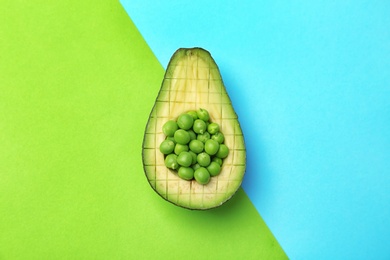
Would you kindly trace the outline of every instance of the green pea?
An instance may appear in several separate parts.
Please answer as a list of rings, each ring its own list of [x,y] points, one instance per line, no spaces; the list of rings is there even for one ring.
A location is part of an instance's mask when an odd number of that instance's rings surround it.
[[[211,138],[212,139],[216,141],[221,144],[224,142],[224,137],[223,133],[219,132],[216,132],[218,133],[212,135]]]
[[[174,120],[170,120],[168,121],[164,124],[162,128],[163,132],[166,136],[173,136],[176,130],[178,130],[178,126],[176,122]]]
[[[184,144],[188,144],[191,139],[191,137],[189,133],[186,130],[180,129],[174,133],[174,138],[176,142],[176,143],[186,145]]]
[[[192,140],[189,144],[189,146],[190,150],[197,154],[201,153],[203,151],[204,147],[204,143],[198,140]]]
[[[206,122],[209,121],[209,117],[210,119],[208,111],[206,109],[200,108],[197,112],[197,114],[198,118]]]
[[[209,166],[208,165],[207,169],[209,173],[212,177],[215,176],[216,176],[220,173],[221,169],[221,166],[216,162],[211,162]]]
[[[159,150],[160,148],[161,153],[165,154],[169,154],[173,152],[175,147],[175,143],[173,141],[169,140],[164,140],[160,145]]]
[[[192,161],[191,165],[193,165],[197,163],[197,154],[192,151],[189,151],[189,153],[190,153],[192,157]]]
[[[185,180],[189,180],[193,179],[194,175],[194,170],[190,167],[180,167],[180,169],[178,171],[178,176],[183,179]]]
[[[207,128],[207,131],[212,135],[217,133],[218,131],[219,133],[220,128],[218,124],[216,123],[210,123]]]
[[[229,149],[225,144],[221,144],[217,153],[216,152],[216,157],[223,159],[227,157],[229,153]]]
[[[176,144],[176,142],[173,136],[169,136],[165,139],[168,140],[170,140]]]
[[[200,120],[202,119],[198,119],[194,121],[193,127],[193,131],[198,134],[202,134],[206,132],[207,126],[205,122],[206,121]]]
[[[193,140],[195,140],[197,137],[196,133],[192,130],[191,129],[186,131],[190,134],[190,139]]]
[[[175,154],[171,154],[167,155],[164,161],[166,167],[174,170],[178,169],[179,165],[177,161],[177,155]]]
[[[217,141],[210,139],[208,140],[207,140],[204,146],[204,148],[207,154],[211,155],[215,155],[218,152],[220,144]]]
[[[186,113],[184,114],[182,114],[178,117],[177,122],[178,127],[185,130],[188,130],[192,128],[194,121],[192,116]]]
[[[218,163],[221,167],[223,162],[222,159],[217,157],[213,157],[212,160],[212,162],[215,162]]]
[[[190,153],[184,151],[180,153],[177,157],[177,163],[182,166],[187,167],[189,167],[192,163],[192,157]]]
[[[195,111],[189,111],[186,113],[192,116],[194,121],[197,119],[198,119],[197,112]]]
[[[176,144],[174,149],[174,153],[177,155],[179,155],[181,152],[186,151],[186,152],[189,151],[189,147],[188,145]]]
[[[203,167],[201,167],[196,170],[195,169],[194,176],[195,180],[200,184],[204,184],[202,185],[209,183],[210,179],[210,175],[207,169]]]
[[[200,164],[198,163],[197,163],[192,166],[192,167],[194,171],[203,166],[198,165]]]
[[[203,152],[197,155],[197,161],[201,166],[205,167],[209,165],[211,160],[210,155],[204,152]]]
[[[210,134],[207,132],[202,133],[204,134],[198,134],[197,139],[198,140],[204,143],[208,140],[210,139]]]

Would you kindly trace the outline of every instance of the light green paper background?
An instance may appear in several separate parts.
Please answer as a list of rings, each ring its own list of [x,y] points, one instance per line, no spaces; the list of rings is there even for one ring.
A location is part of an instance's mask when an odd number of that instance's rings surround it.
[[[204,212],[186,210],[172,205],[159,197],[150,187],[143,173],[141,155],[141,145],[147,118],[158,92],[164,71],[118,2],[114,1],[76,1],[64,2],[38,1],[27,2],[1,1],[0,6],[0,259],[160,259],[164,256],[174,259],[235,259],[286,258],[286,256],[245,194],[242,189],[228,202],[220,208]]]

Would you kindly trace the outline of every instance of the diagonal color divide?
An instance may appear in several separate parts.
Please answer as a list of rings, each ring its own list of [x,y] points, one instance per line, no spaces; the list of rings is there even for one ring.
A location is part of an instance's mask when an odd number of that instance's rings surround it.
[[[147,119],[158,92],[164,72],[161,66],[119,3],[115,1],[72,1],[68,2],[34,1],[21,6],[11,2],[0,2],[0,72],[0,213],[0,259],[160,259],[164,257],[175,259],[283,259],[287,257],[241,188],[232,200],[220,208],[204,212],[191,211],[176,207],[164,201],[149,187],[142,169],[141,144]]]
[[[275,0],[255,1],[178,1],[120,0],[160,62],[166,67],[171,54],[178,48],[199,46],[209,50],[219,65],[225,84],[241,123],[247,144],[247,171],[243,185],[244,190],[288,255],[293,259],[389,259],[390,207],[390,151],[390,102],[390,33],[390,1],[347,0],[343,1],[279,1]]]

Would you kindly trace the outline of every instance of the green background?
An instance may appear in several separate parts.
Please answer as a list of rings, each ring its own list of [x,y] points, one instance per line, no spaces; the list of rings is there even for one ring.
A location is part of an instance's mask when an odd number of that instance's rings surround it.
[[[167,257],[171,259],[232,259],[287,258],[242,189],[228,202],[220,208],[203,212],[191,211],[174,206],[160,198],[149,186],[142,169],[141,146],[145,126],[163,77],[163,69],[121,6],[118,1],[70,1],[66,2],[36,1],[0,1],[0,259],[127,259],[139,257],[145,259]]]

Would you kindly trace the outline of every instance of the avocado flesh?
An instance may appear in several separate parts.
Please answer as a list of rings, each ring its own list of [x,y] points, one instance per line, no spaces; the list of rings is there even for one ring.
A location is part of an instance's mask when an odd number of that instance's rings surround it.
[[[243,134],[237,117],[223,83],[218,67],[208,51],[200,48],[181,48],[176,51],[169,62],[162,85],[147,124],[143,144],[142,154],[145,173],[150,184],[157,193],[165,199],[179,206],[191,209],[206,209],[218,207],[231,198],[241,185],[245,171],[246,163],[246,152]],[[171,170],[164,165],[164,156],[159,150],[159,145],[166,137],[162,131],[163,124],[172,119],[176,120],[181,113],[191,110],[198,110],[200,107],[208,110],[211,122],[218,123],[225,138],[224,142],[230,149],[229,155],[223,161],[221,172],[218,176],[212,178],[207,185],[198,184],[195,180],[187,181],[180,178]]]

